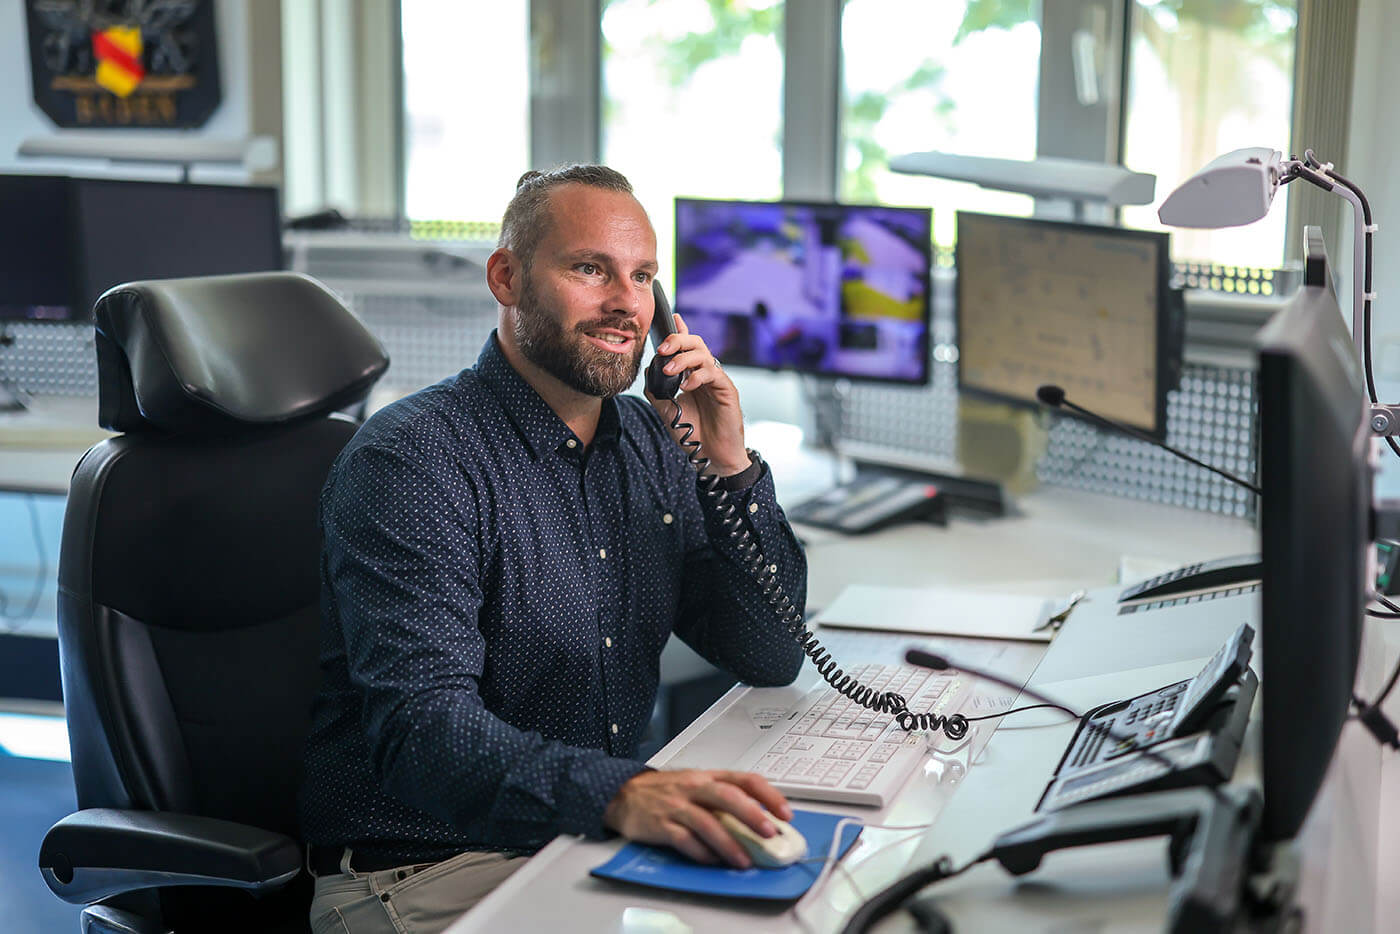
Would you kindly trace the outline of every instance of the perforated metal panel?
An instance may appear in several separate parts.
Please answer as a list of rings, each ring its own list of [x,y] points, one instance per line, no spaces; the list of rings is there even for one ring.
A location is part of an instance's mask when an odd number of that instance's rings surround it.
[[[478,294],[454,296],[414,297],[410,295],[363,295],[337,290],[353,310],[384,345],[390,357],[390,368],[380,383],[395,390],[406,391],[428,385],[474,364],[484,342],[496,323],[498,306],[483,285]]]
[[[0,346],[0,378],[30,394],[95,395],[97,391],[97,372],[93,324],[41,323],[17,322],[2,326],[15,342],[9,347]]]
[[[1182,461],[1152,445],[1107,432],[1076,419],[1047,415],[1051,425],[1046,452],[1035,469],[1041,483],[1072,487],[1231,515],[1253,517],[1256,511],[1254,495],[1229,481]],[[954,279],[945,274],[935,278],[932,383],[927,389],[853,384],[842,399],[842,437],[878,447],[909,459],[952,460],[957,448],[957,379],[952,315]],[[1242,479],[1254,480],[1257,446],[1255,375],[1251,369],[1186,364],[1180,388],[1168,394],[1167,442]],[[1271,271],[1267,277],[1258,270],[1231,269],[1238,281],[1285,283],[1291,271]],[[1183,280],[1190,265],[1177,266],[1177,277]]]
[[[472,364],[496,320],[496,304],[482,282],[429,280],[424,274],[361,281],[352,276],[357,264],[302,269],[334,288],[385,345],[393,361],[382,385],[405,392],[436,381]],[[1233,515],[1254,516],[1254,499],[1248,492],[1145,443],[1111,435],[1075,419],[1053,418],[1047,452],[1036,467],[1043,484],[1069,486]],[[952,296],[951,254],[941,250],[936,258],[931,386],[915,388],[854,383],[837,393],[841,437],[917,458],[944,461],[954,458],[957,444],[957,371]],[[1203,460],[1246,479],[1253,479],[1257,446],[1254,373],[1247,369],[1187,364],[1180,389],[1169,396],[1167,439]],[[0,348],[0,375],[32,393],[95,395],[97,378],[91,325],[15,323],[8,328],[15,345]],[[1267,271],[1179,264],[1177,283],[1209,288],[1218,279],[1221,289],[1254,294],[1251,283],[1286,291],[1297,277],[1293,270]],[[481,230],[428,230],[412,230],[413,239],[439,233],[446,242],[464,236],[489,253],[489,242]],[[382,258],[384,243],[365,243],[365,252]],[[383,233],[407,241],[401,228],[385,226]],[[337,243],[330,233],[324,243]]]
[[[1237,516],[1254,517],[1256,499],[1249,491],[1149,444],[1109,432],[1072,418],[1057,418],[1050,432],[1048,450],[1037,465],[1037,475],[1043,482]],[[1179,390],[1169,393],[1167,442],[1220,469],[1251,482],[1255,480],[1257,443],[1256,378],[1252,371],[1188,365]]]

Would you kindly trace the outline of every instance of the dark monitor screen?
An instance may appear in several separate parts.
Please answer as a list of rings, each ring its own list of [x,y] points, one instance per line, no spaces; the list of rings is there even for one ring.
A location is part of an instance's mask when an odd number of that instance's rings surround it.
[[[74,234],[71,215],[69,180],[61,177],[18,175],[0,175],[0,205],[5,223],[0,224],[0,320],[51,320],[66,321],[85,316],[75,299]]]
[[[924,384],[929,380],[931,209],[800,202],[755,202],[676,199],[676,311],[724,363],[787,370],[837,377]]]
[[[77,225],[78,264],[81,271],[77,299],[86,314],[104,290],[125,281],[280,270],[284,267],[277,189],[263,186],[227,186],[87,179],[73,179],[73,204]]]
[[[957,329],[959,391],[1039,408],[1035,390],[1044,383],[1062,386],[1070,399],[1090,410],[1164,440],[1168,390],[1175,387],[1180,369],[1180,346],[1174,335],[1177,323],[1169,287],[1169,238],[1163,233],[1025,218],[984,215],[959,211],[957,217]]]
[[[1361,371],[1343,315],[1326,278],[1302,286],[1258,335],[1261,497],[1262,597],[1262,714],[1264,809],[1261,833],[1268,842],[1289,839],[1298,832],[1323,780],[1348,712],[1357,667],[1367,573],[1371,490],[1368,429]]]

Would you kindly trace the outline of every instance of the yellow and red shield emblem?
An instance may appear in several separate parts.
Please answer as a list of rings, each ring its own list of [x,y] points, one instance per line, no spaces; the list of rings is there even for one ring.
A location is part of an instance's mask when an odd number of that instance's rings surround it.
[[[142,59],[143,48],[140,28],[133,26],[115,26],[92,34],[93,50],[97,63],[95,76],[96,83],[119,97],[125,98],[135,90],[145,75]]]

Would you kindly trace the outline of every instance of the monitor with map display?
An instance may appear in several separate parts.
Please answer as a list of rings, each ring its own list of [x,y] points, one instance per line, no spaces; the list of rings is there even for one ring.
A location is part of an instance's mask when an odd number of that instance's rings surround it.
[[[929,380],[931,209],[807,202],[746,202],[678,198],[676,202],[676,309],[692,332],[699,334],[724,363],[848,378],[921,384]]]
[[[1038,408],[1036,389],[1043,384],[1059,385],[1076,404],[1163,440],[1165,433],[1167,391],[1177,385],[1180,368],[1179,313],[1169,286],[1169,239],[1166,233],[1034,219],[957,213],[957,341],[959,352],[959,391]]]

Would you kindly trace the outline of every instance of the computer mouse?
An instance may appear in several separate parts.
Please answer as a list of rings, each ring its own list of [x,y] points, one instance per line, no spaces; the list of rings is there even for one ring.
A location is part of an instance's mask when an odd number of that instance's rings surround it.
[[[721,824],[747,852],[755,866],[766,868],[784,868],[807,856],[808,847],[805,837],[790,824],[770,814],[766,817],[778,831],[773,837],[763,837],[729,812],[715,811],[715,815]]]

